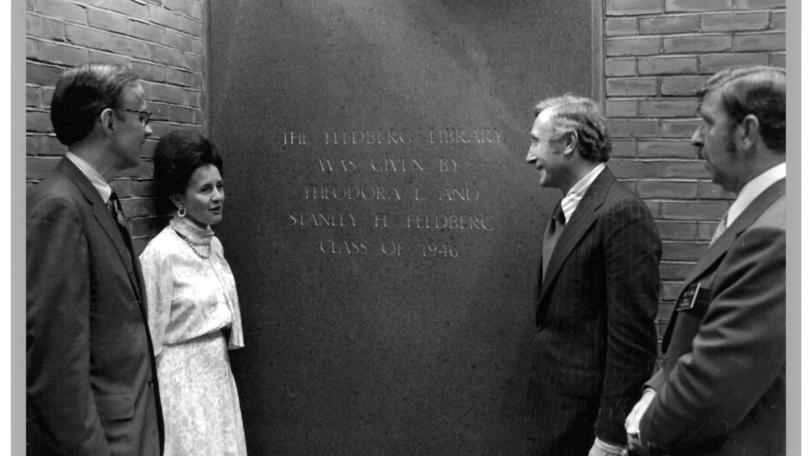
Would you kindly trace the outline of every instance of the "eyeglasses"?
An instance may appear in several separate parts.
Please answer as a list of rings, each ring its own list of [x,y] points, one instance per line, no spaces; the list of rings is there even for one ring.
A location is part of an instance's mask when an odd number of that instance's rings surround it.
[[[148,125],[150,121],[151,112],[147,111],[134,110],[125,108],[119,108],[123,111],[134,113],[138,114],[139,121],[141,122],[144,127]]]

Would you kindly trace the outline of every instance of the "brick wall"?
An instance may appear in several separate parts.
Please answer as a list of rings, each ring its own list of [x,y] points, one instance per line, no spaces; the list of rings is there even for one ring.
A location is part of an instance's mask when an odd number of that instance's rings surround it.
[[[26,18],[26,179],[29,186],[41,179],[59,160],[67,149],[60,144],[53,133],[49,115],[49,108],[54,84],[63,70],[90,61],[117,63],[129,66],[141,75],[153,121],[154,138],[149,141],[140,166],[129,170],[112,182],[121,199],[124,211],[131,223],[131,229],[138,253],[165,222],[165,217],[158,216],[150,177],[152,172],[150,156],[156,139],[169,130],[176,128],[206,129],[206,30],[207,0],[27,0]]]
[[[719,220],[733,197],[711,182],[702,161],[698,160],[689,140],[697,124],[695,91],[707,77],[720,69],[737,64],[769,64],[785,67],[785,0],[604,0],[605,106],[615,144],[611,168],[647,202],[658,224],[663,243],[663,258],[661,266],[663,304],[659,312],[659,334],[663,334],[680,282],[705,248]]]

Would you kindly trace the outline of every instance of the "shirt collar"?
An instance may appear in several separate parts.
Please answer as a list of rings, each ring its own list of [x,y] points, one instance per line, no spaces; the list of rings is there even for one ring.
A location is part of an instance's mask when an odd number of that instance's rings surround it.
[[[570,220],[578,205],[584,195],[602,171],[606,167],[604,163],[600,163],[590,172],[576,183],[561,200],[561,204],[562,210],[565,216],[566,223]]]
[[[729,208],[726,221],[726,226],[730,226],[736,219],[750,204],[757,197],[773,184],[786,177],[786,163],[783,162],[765,171],[747,183],[739,192],[736,199]]]
[[[104,203],[107,204],[112,193],[112,188],[96,170],[91,165],[81,158],[69,151],[65,155],[82,173],[96,189]]]

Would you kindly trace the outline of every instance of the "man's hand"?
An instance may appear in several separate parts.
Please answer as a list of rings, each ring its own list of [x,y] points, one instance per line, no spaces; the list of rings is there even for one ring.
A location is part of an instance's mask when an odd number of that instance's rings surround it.
[[[640,436],[640,421],[656,394],[654,390],[647,388],[644,392],[640,400],[635,405],[625,420],[625,428],[627,433],[628,447],[632,454],[642,456],[648,454],[648,450],[644,446]]]

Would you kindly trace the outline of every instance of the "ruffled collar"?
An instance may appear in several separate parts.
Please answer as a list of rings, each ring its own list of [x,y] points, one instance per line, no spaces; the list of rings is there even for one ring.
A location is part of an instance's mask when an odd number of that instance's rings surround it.
[[[173,229],[183,237],[198,245],[209,245],[215,233],[208,226],[205,230],[201,228],[184,218],[182,218],[175,214],[169,223],[172,229]]]

